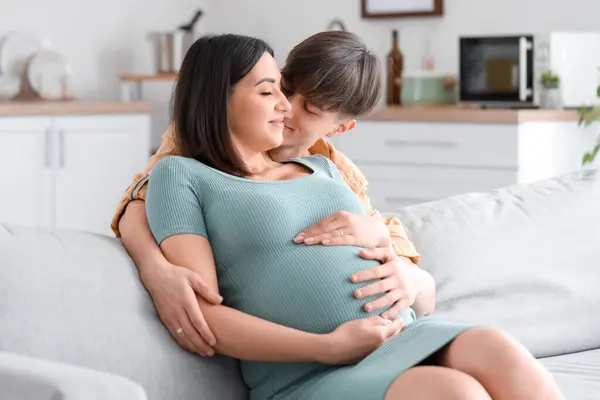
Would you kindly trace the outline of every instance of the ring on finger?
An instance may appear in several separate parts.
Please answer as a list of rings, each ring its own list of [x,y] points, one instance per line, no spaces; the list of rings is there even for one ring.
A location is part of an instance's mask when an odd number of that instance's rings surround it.
[[[176,330],[176,334],[179,335],[181,335],[183,332],[183,328],[179,327]]]
[[[340,236],[344,236],[344,233],[342,229],[336,229],[336,230],[339,234]]]

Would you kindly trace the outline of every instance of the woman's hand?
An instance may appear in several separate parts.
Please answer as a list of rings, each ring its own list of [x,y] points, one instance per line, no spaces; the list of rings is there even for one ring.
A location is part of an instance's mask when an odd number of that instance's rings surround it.
[[[381,314],[382,318],[394,319],[400,312],[413,305],[420,292],[419,283],[419,274],[423,271],[406,258],[397,256],[391,248],[376,248],[378,249],[362,250],[359,255],[364,259],[381,261],[382,265],[359,272],[351,276],[351,281],[357,283],[376,280],[375,282],[356,290],[354,294],[357,299],[383,294],[380,298],[365,304],[364,309],[367,313],[388,306],[393,305],[390,309]]]
[[[294,239],[294,243],[312,245],[316,244],[331,245],[347,245],[358,246],[367,248],[386,247],[391,244],[391,240],[389,232],[382,219],[375,216],[370,216],[354,214],[344,211],[339,211],[313,225],[297,235]]]
[[[216,344],[216,339],[209,327],[202,313],[196,297],[196,293],[209,302],[215,304],[221,304],[222,297],[210,290],[200,276],[189,269],[171,264],[165,260],[163,264],[147,270],[153,272],[142,277],[142,281],[150,293],[161,320],[175,340],[186,349],[204,356],[214,356],[213,348]]]
[[[376,316],[372,317],[350,321],[343,324],[327,335],[330,343],[329,349],[330,349],[323,362],[330,364],[338,365],[355,364],[374,351],[385,342],[403,329],[405,323],[400,319],[392,321]]]

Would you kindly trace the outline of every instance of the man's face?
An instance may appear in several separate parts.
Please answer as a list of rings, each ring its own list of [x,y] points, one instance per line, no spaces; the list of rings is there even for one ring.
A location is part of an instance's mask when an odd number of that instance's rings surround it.
[[[307,149],[315,143],[319,139],[326,136],[333,136],[339,132],[341,122],[338,119],[337,113],[323,111],[307,102],[305,98],[299,94],[293,94],[287,98],[293,107],[284,120],[283,146],[306,147]]]

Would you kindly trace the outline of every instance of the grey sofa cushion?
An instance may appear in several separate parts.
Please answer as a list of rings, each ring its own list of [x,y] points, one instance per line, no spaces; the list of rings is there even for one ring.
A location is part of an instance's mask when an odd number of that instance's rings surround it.
[[[0,400],[146,400],[147,398],[142,387],[135,383],[122,377],[85,368],[71,366],[30,357],[14,354],[0,352]]]
[[[422,254],[422,267],[430,271],[437,282],[437,302],[435,315],[441,319],[481,323],[508,331],[521,341],[538,357],[600,348],[600,183],[597,171],[585,171],[524,186],[517,185],[488,193],[464,195],[398,210],[397,214],[406,227],[410,237]]]
[[[237,362],[221,357],[205,359],[181,349],[172,339],[158,319],[150,297],[139,281],[137,271],[119,241],[109,237],[72,231],[60,231],[4,226],[0,225],[0,351],[29,355],[63,363],[92,368],[121,375],[142,385],[151,400],[168,399],[196,400],[213,399],[245,399],[248,393],[240,378]]]
[[[553,375],[564,394],[566,399],[571,400],[598,400],[600,397],[600,349],[552,357],[541,359],[541,361]]]

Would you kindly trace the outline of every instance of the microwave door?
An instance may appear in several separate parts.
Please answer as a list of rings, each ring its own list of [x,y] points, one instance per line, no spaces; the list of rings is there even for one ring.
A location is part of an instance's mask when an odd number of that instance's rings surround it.
[[[532,43],[528,38],[519,36],[509,37],[460,38],[460,95],[461,101],[488,104],[515,104],[530,103],[532,99],[530,84],[533,72],[531,53],[531,46],[525,43]]]

